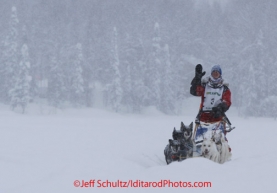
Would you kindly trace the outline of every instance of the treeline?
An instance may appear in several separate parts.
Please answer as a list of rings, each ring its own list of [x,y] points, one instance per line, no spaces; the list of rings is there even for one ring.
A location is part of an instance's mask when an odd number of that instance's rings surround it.
[[[272,0],[264,1],[254,0],[214,1],[155,0],[151,1],[141,0],[119,0],[115,1],[103,0],[87,0],[73,1],[67,0],[53,1],[26,0],[5,2],[2,7],[3,15],[0,21],[2,27],[0,33],[2,51],[0,56],[1,90],[0,100],[13,108],[19,105],[24,108],[31,101],[35,102],[37,98],[45,98],[50,105],[60,108],[67,104],[78,107],[83,106],[93,106],[94,84],[99,81],[103,86],[103,100],[106,106],[116,111],[127,110],[131,112],[139,112],[144,106],[154,106],[163,112],[170,114],[177,114],[182,109],[182,104],[189,95],[190,82],[194,74],[194,66],[198,63],[202,63],[207,73],[213,64],[220,64],[223,70],[223,76],[230,83],[233,105],[239,107],[241,115],[266,116],[276,116],[277,107],[276,68],[277,12],[276,14],[277,2]]]

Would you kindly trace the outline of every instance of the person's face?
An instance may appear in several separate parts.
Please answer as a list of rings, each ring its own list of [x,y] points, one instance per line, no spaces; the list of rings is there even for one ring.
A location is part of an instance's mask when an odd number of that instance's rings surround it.
[[[212,77],[216,79],[220,77],[220,73],[217,71],[213,71],[212,73]]]

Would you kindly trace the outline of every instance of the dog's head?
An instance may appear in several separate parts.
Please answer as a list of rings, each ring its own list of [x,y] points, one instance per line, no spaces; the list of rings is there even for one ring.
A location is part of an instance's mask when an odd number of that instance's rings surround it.
[[[175,153],[177,153],[180,149],[180,144],[181,146],[180,141],[176,140],[169,139],[169,144],[171,148],[171,150]]]
[[[212,145],[214,145],[213,143],[215,142],[211,139],[204,138],[204,140],[203,140],[201,148],[202,154],[204,157],[208,157],[212,152],[211,153],[212,149]]]
[[[173,132],[172,135],[172,136],[174,140],[179,140],[184,139],[184,132],[180,130],[176,130],[174,126]]]
[[[192,134],[193,126],[193,122],[190,122],[192,123],[188,126],[184,125],[183,121],[182,123],[181,121],[181,126],[180,130],[183,132],[185,140],[187,140],[191,138]]]
[[[218,132],[215,131],[212,136],[212,138],[216,144],[221,144],[222,140],[223,137],[224,139],[224,137],[221,130]]]

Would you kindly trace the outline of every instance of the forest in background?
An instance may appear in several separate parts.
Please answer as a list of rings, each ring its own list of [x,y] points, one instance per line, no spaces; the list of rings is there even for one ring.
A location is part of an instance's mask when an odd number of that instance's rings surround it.
[[[194,66],[199,63],[203,64],[205,70],[210,74],[210,68],[215,64],[222,66],[223,78],[229,82],[232,93],[233,106],[238,107],[240,115],[249,116],[265,116],[276,117],[277,111],[277,63],[276,59],[277,43],[277,1],[271,0],[262,1],[258,0],[227,0],[223,1],[179,0],[63,0],[13,0],[7,1],[1,0],[0,33],[0,102],[11,105],[12,110],[20,105],[24,110],[29,102],[35,102],[40,98],[46,99],[49,105],[60,108],[70,105],[78,108],[83,106],[94,107],[93,103],[95,84],[100,82],[103,87],[103,101],[107,108],[117,111],[139,112],[143,107],[154,106],[161,111],[168,114],[178,114],[183,103],[189,95],[190,80],[194,77]]]

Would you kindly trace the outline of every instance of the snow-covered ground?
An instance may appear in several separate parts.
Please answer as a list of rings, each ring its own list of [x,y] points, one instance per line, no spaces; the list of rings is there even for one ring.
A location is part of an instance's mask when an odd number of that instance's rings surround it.
[[[277,157],[275,153],[277,145],[276,138],[277,134],[276,121],[269,118],[251,118],[245,119],[237,116],[234,110],[227,113],[236,129],[227,135],[233,154],[232,160],[222,165],[202,158],[194,158],[166,165],[163,151],[172,133],[173,127],[179,128],[181,120],[187,125],[194,120],[198,105],[184,109],[183,116],[167,116],[148,108],[142,115],[118,114],[99,109],[65,110],[47,114],[40,114],[33,110],[24,115],[12,112],[5,107],[0,107],[0,118],[1,122],[0,137],[0,193],[48,193],[121,192],[193,192],[222,192],[226,193],[243,192],[257,193],[262,192],[272,193],[277,192],[276,177],[277,167],[276,163]],[[212,187],[200,188],[170,188],[166,187],[156,188],[98,188],[97,180],[114,182],[119,181],[139,180],[145,182],[159,182],[164,179],[173,182],[211,182]],[[95,180],[94,187],[75,187],[73,183],[77,180],[87,182],[86,186],[92,186],[88,181]]]

